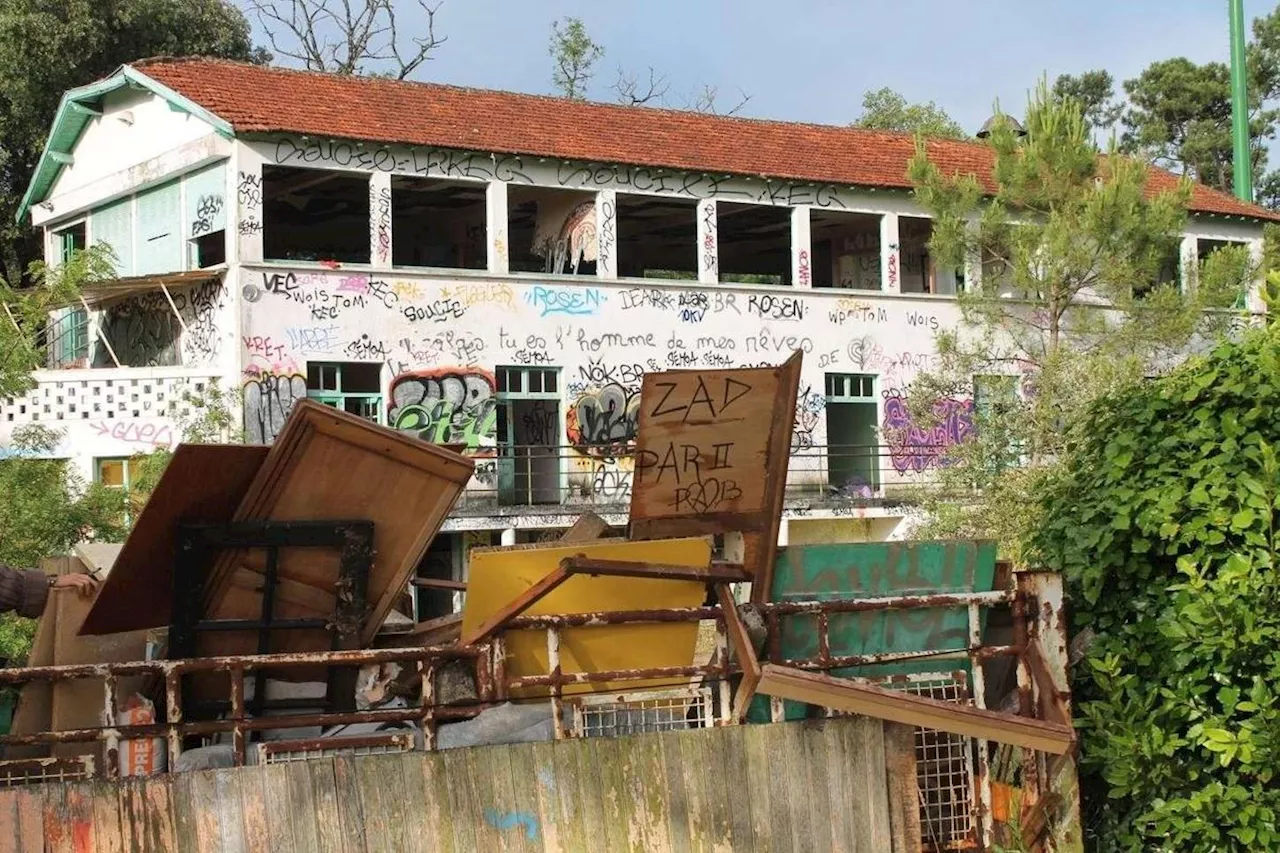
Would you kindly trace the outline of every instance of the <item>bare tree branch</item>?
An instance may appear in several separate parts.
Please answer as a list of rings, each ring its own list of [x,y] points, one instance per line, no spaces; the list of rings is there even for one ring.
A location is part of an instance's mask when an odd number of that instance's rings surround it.
[[[447,38],[435,33],[435,16],[442,2],[431,3],[427,0],[416,0],[425,17],[425,35],[402,37],[393,0],[245,0],[245,7],[256,16],[276,54],[299,63],[309,70],[349,75],[370,74],[405,79],[415,72]],[[371,63],[390,66],[386,71],[370,68]]]
[[[739,113],[751,99],[752,96],[739,88],[740,99],[732,108],[725,110],[719,109],[719,87],[703,83],[702,88],[689,97],[687,101],[687,108],[693,111],[707,114],[731,116]]]
[[[634,106],[644,105],[654,101],[661,103],[670,87],[666,76],[657,73],[652,66],[648,66],[648,83],[641,92],[638,74],[629,74],[619,67],[616,80],[611,88],[617,93],[619,103]]]

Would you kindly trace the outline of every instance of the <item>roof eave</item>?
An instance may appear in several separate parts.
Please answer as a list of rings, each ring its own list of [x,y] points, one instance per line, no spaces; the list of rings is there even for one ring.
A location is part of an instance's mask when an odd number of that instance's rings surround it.
[[[20,225],[33,206],[45,200],[47,191],[56,180],[89,120],[96,112],[86,108],[86,103],[123,88],[134,86],[149,91],[175,108],[207,123],[218,133],[227,138],[234,138],[234,130],[228,122],[170,88],[128,65],[123,65],[112,75],[81,87],[67,91],[62,97],[46,142],[31,180],[22,198],[15,217]],[[61,138],[68,129],[72,134],[69,142]]]

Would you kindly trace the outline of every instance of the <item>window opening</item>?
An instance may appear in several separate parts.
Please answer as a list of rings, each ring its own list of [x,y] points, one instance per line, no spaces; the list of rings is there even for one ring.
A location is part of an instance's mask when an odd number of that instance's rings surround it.
[[[1205,262],[1217,252],[1224,249],[1238,249],[1247,248],[1248,244],[1242,241],[1197,238],[1197,266],[1196,273],[1198,278]],[[1249,282],[1242,282],[1237,298],[1232,307],[1236,309],[1244,309],[1248,307],[1248,296]]]
[[[880,486],[879,465],[879,445],[877,436],[878,402],[876,395],[876,376],[867,374],[829,374],[825,374],[825,394],[828,452],[828,483],[835,493],[859,497],[871,498]]]
[[[331,260],[346,263],[368,264],[370,260],[370,206],[368,177],[338,172],[265,165],[263,169],[264,210],[264,257],[269,260],[312,261]]]
[[[561,502],[561,440],[563,425],[559,388],[559,368],[498,367],[496,372],[498,407],[497,412],[499,503],[505,505],[557,504]]]
[[[131,486],[138,472],[134,466],[139,463],[128,457],[104,457],[95,459],[94,472],[95,481],[106,488],[122,492],[125,497],[127,506]],[[130,520],[129,513],[126,508],[122,521],[127,524]]]
[[[415,575],[420,578],[449,581],[455,579],[454,566],[455,543],[461,543],[458,534],[440,533],[432,542],[416,569]],[[454,590],[419,586],[414,588],[414,619],[418,622],[449,615],[454,612]]]
[[[508,203],[509,269],[513,272],[527,272],[553,274],[595,275],[598,252],[596,224],[596,195],[592,192],[508,186]]]
[[[56,263],[63,263],[69,260],[74,252],[84,250],[87,245],[87,231],[86,222],[82,221],[54,232]]]
[[[784,285],[791,285],[791,208],[727,202],[717,202],[717,221],[719,281],[729,283]]]
[[[963,272],[940,265],[932,255],[928,246],[933,236],[932,221],[926,217],[899,217],[899,249],[901,266],[900,279],[900,290],[904,293],[924,293],[953,295],[963,287]]]
[[[824,211],[812,211],[810,221],[811,243],[813,254],[812,273],[813,287],[869,290],[881,290],[881,216],[868,214]]]
[[[88,332],[89,317],[87,312],[83,307],[67,308],[55,313],[49,324],[47,343],[48,363],[51,368],[64,368],[82,366],[87,366],[89,337]]]
[[[641,195],[616,194],[617,268],[619,277],[642,277],[679,280],[696,280],[698,276],[697,215],[697,202],[693,200]]]
[[[197,269],[201,269],[220,265],[226,263],[225,238],[225,231],[220,230],[190,240],[191,266]]]
[[[321,403],[359,416],[377,423],[383,423],[383,397],[381,391],[381,364],[357,362],[310,362],[307,367],[307,397]]]
[[[396,175],[391,178],[390,212],[392,228],[392,265],[467,269],[487,269],[486,228],[486,187],[484,183],[439,180]],[[386,216],[380,202],[375,202],[375,217]]]

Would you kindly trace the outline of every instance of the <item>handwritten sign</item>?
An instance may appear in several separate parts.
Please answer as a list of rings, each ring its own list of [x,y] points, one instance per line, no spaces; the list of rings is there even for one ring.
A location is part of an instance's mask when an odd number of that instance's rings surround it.
[[[802,356],[798,351],[784,365],[770,368],[672,371],[645,375],[642,386],[631,503],[631,539],[642,539],[730,532],[767,534],[758,565],[772,564],[781,507]]]

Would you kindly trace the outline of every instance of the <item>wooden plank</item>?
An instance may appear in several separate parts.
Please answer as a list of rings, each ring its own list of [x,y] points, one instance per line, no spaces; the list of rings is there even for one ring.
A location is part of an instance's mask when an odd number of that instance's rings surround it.
[[[685,566],[618,560],[591,558],[579,555],[565,558],[560,565],[571,575],[580,575],[684,580],[700,582],[748,582],[752,577],[738,564],[712,562],[707,566]]]
[[[774,849],[772,842],[772,813],[770,783],[772,756],[766,741],[773,727],[765,725],[741,726],[744,751],[747,763],[747,773],[744,779],[746,789],[750,792],[752,843],[747,849],[766,851]]]
[[[587,835],[586,822],[582,816],[582,803],[579,793],[579,773],[577,767],[577,744],[572,741],[555,741],[550,744],[551,761],[553,766],[555,790],[558,795],[560,827],[558,834],[561,850],[574,851],[591,849],[594,840]]]
[[[834,764],[832,751],[831,720],[809,720],[795,725],[798,744],[798,748],[791,751],[792,756],[801,763],[795,777],[804,780],[808,794],[802,801],[807,808],[797,802],[798,819],[795,825],[804,829],[800,835],[805,841],[797,844],[797,849],[820,850],[840,849],[836,844],[832,825],[834,813],[846,807],[842,802],[831,800],[828,782]]]
[[[366,850],[387,851],[391,853],[399,853],[403,849],[396,845],[396,828],[392,824],[390,814],[389,791],[385,790],[377,762],[371,757],[353,757],[351,762],[359,788],[362,809]]]
[[[40,786],[41,802],[41,814],[43,825],[44,842],[47,853],[73,853],[72,838],[67,829],[67,819],[65,799],[65,785],[46,785]]]
[[[559,541],[566,543],[590,541],[601,538],[610,530],[607,522],[594,512],[588,511],[579,517],[570,528],[561,535]]]
[[[246,847],[247,853],[274,853],[271,848],[263,784],[264,777],[262,766],[242,770],[240,789]]]
[[[670,808],[666,786],[662,783],[664,772],[661,741],[658,736],[626,738],[624,742],[634,771],[627,775],[628,790],[634,806],[633,823],[639,833],[641,849],[648,851],[667,851],[671,849],[671,837],[668,817]]]
[[[403,647],[445,645],[455,642],[460,638],[462,619],[462,613],[456,613],[418,623],[408,632],[389,637],[379,637],[378,645],[386,647]]]
[[[730,840],[729,850],[752,850],[752,838],[751,815],[753,808],[753,792],[745,782],[749,777],[749,766],[745,743],[745,726],[727,726],[715,731],[719,746],[713,750],[711,772],[716,774],[717,766],[713,759],[719,758],[719,777],[725,780],[724,786],[728,799]]]
[[[16,789],[12,788],[0,788],[0,839],[15,839],[15,844],[20,846],[21,840],[19,833],[18,810],[18,799]]]
[[[703,847],[703,835],[705,803],[702,790],[707,780],[690,773],[689,764],[691,758],[684,732],[672,731],[663,734],[663,755],[666,779],[673,789],[671,819],[674,850],[700,851]]]
[[[267,456],[268,448],[256,446],[180,444],[175,451],[160,480],[133,527],[81,629],[84,634],[104,634],[168,626],[171,616],[173,556],[175,552],[175,525],[179,521],[223,522],[229,520]]]
[[[484,641],[500,630],[509,621],[520,614],[552,592],[570,576],[568,571],[562,566],[558,566],[515,598],[499,609],[473,629],[462,634],[458,644],[463,646],[474,645]]]
[[[772,579],[775,566],[782,510],[784,501],[796,407],[797,406],[803,354],[798,349],[786,362],[779,377],[779,406],[774,410],[769,432],[769,449],[766,474],[767,482],[767,527],[762,531],[753,531],[748,546],[756,561],[755,580],[752,585],[751,600],[755,603],[769,602],[772,592]]]
[[[467,583],[459,581],[437,578],[426,578],[419,577],[410,579],[411,585],[421,588],[460,591],[465,592],[467,588]]]
[[[195,846],[191,849],[200,853],[221,853],[222,849],[220,838],[221,831],[218,799],[216,771],[199,771],[185,774],[189,782],[187,807],[194,811]],[[131,814],[129,820],[137,820]]]
[[[1055,755],[1067,753],[1074,741],[1074,732],[1070,727],[993,711],[979,709],[878,687],[870,684],[765,663],[757,690],[764,694],[911,725],[1022,746]]]
[[[45,845],[41,798],[37,791],[28,787],[21,787],[16,790],[17,798],[18,848],[21,853],[43,853]]]
[[[775,551],[802,355],[798,352],[779,367],[718,370],[680,370],[646,374],[642,383],[630,512],[632,539],[642,539],[730,532],[761,532],[767,540],[748,569],[762,580]]]
[[[841,850],[857,853],[866,845],[854,821],[852,810],[853,796],[851,778],[857,758],[846,753],[841,731],[849,726],[849,719],[831,719],[822,727],[824,760],[822,767],[825,778],[819,780],[818,784],[825,784],[831,809],[828,818],[831,827],[832,849]],[[920,853],[918,849],[911,853]]]
[[[703,788],[706,805],[706,822],[704,828],[703,849],[710,851],[733,850],[731,819],[732,810],[737,807],[736,791],[731,792],[727,784],[712,781]],[[686,744],[694,747],[692,753],[707,780],[714,780],[723,766],[724,730],[706,729],[688,730]]]
[[[623,774],[623,755],[619,748],[619,737],[600,737],[583,741],[579,746],[582,751],[591,753],[590,757],[596,768],[593,781],[599,787],[601,808],[605,831],[602,841],[606,848],[617,852],[640,849],[632,845],[630,837],[632,811],[628,806],[629,798]]]
[[[238,769],[221,769],[214,771],[218,802],[218,817],[221,830],[222,849],[227,853],[245,853],[246,849],[244,830],[240,781],[243,771]]]
[[[871,828],[870,841],[874,850],[889,850],[891,846],[891,818],[889,810],[887,776],[885,765],[880,758],[884,755],[883,724],[871,719],[861,719],[856,730],[861,735],[860,742],[855,744],[856,754],[865,757],[860,766],[867,778],[868,796],[867,801],[871,811]]]
[[[884,758],[887,781],[889,820],[891,828],[892,853],[918,853],[923,847],[923,840],[919,809],[919,790],[917,778],[915,743],[916,732],[913,727],[886,721],[883,725],[884,733]]]
[[[267,826],[267,834],[270,848],[273,852],[280,851],[284,853],[307,853],[295,846],[290,799],[290,787],[289,776],[291,772],[297,772],[296,765],[284,764],[271,764],[261,767],[263,794],[263,798],[266,806]],[[313,762],[300,762],[303,766]],[[321,765],[326,762],[314,762]]]
[[[358,853],[367,849],[366,841],[364,803],[361,797],[359,780],[352,757],[339,755],[332,759],[334,790],[341,832],[339,845],[336,849],[345,853]],[[298,833],[295,847],[298,853],[303,853],[316,847],[307,845],[311,840]],[[308,791],[311,778],[308,773]]]
[[[419,791],[422,803],[420,818],[426,827],[421,836],[425,844],[425,849],[431,853],[461,853],[460,849],[455,847],[451,813],[449,809],[446,780],[443,774],[444,765],[438,753],[419,753],[415,752],[406,757],[406,780],[411,796],[414,790]]]
[[[766,786],[769,793],[769,821],[767,825],[771,848],[780,851],[792,851],[804,853],[804,848],[795,848],[795,832],[793,826],[796,814],[794,791],[803,789],[791,775],[791,769],[787,761],[787,752],[795,746],[788,737],[797,724],[789,723],[764,727],[768,752],[766,760],[768,769]]]
[[[548,829],[541,816],[540,793],[543,783],[539,776],[533,753],[533,743],[513,745],[503,750],[509,762],[509,771],[518,808],[528,816],[527,824],[537,829],[534,839],[524,839],[523,846],[516,848],[540,852],[545,850]],[[551,827],[550,832],[555,833],[555,828]]]
[[[439,849],[441,818],[439,814],[439,804],[432,786],[427,784],[425,769],[427,754],[415,751],[397,756],[407,806],[404,823],[408,840],[408,850],[412,853],[431,853]]]
[[[475,462],[458,454],[316,402],[302,399],[297,404],[235,512],[234,520],[315,520],[362,519],[375,523],[375,554],[366,589],[369,609],[360,642],[370,643],[473,472]],[[280,554],[280,577],[331,590],[337,578],[338,552],[313,549],[286,549]],[[242,618],[257,615],[225,606],[240,555],[231,550],[217,557],[206,596],[210,618]],[[278,651],[309,651],[319,641],[328,647],[328,636],[310,637],[307,632],[292,632],[280,638]],[[218,650],[233,653],[254,647],[255,634],[225,633],[218,635]],[[300,614],[327,618],[329,613]]]
[[[95,780],[90,787],[93,806],[93,814],[95,841],[99,853],[125,853],[129,849],[126,845],[121,819],[118,795],[114,784],[105,780]],[[175,829],[177,825],[177,818],[184,812],[175,810]],[[171,792],[175,789],[171,782]],[[180,840],[175,831],[175,839]]]
[[[477,823],[482,823],[481,810],[474,798],[473,786],[469,783],[467,756],[468,749],[451,749],[438,754],[441,760],[435,776],[439,787],[447,801],[447,812],[450,816],[453,834],[453,848],[458,851],[474,851],[482,849],[477,842]]]
[[[560,746],[572,755],[573,764],[572,775],[567,777],[575,782],[578,799],[578,819],[581,823],[587,842],[589,846],[600,845],[607,847],[608,830],[599,778],[601,771],[599,755],[591,748],[595,745],[584,740],[560,741]]]
[[[329,760],[302,761],[310,781],[311,802],[314,808],[316,851],[320,853],[343,853],[343,834],[341,816],[335,785],[334,762]],[[300,848],[298,853],[305,853]]]
[[[475,781],[482,805],[481,818],[485,825],[499,840],[497,849],[513,851],[540,851],[542,847],[542,831],[535,810],[531,808],[534,795],[531,789],[534,780],[530,778],[514,780],[510,754],[527,747],[518,745],[479,747],[470,750]]]
[[[740,723],[745,721],[750,703],[760,679],[761,669],[754,647],[739,612],[731,591],[727,584],[720,583],[715,585],[717,600],[724,614],[727,638],[736,656],[738,663],[742,670],[741,680],[733,698],[732,712],[735,719]]]
[[[178,847],[177,829],[171,782],[166,778],[147,778],[139,781],[137,789],[145,814],[145,838],[148,849],[159,851],[176,851]],[[232,803],[229,808],[233,813],[238,811],[239,803]]]

